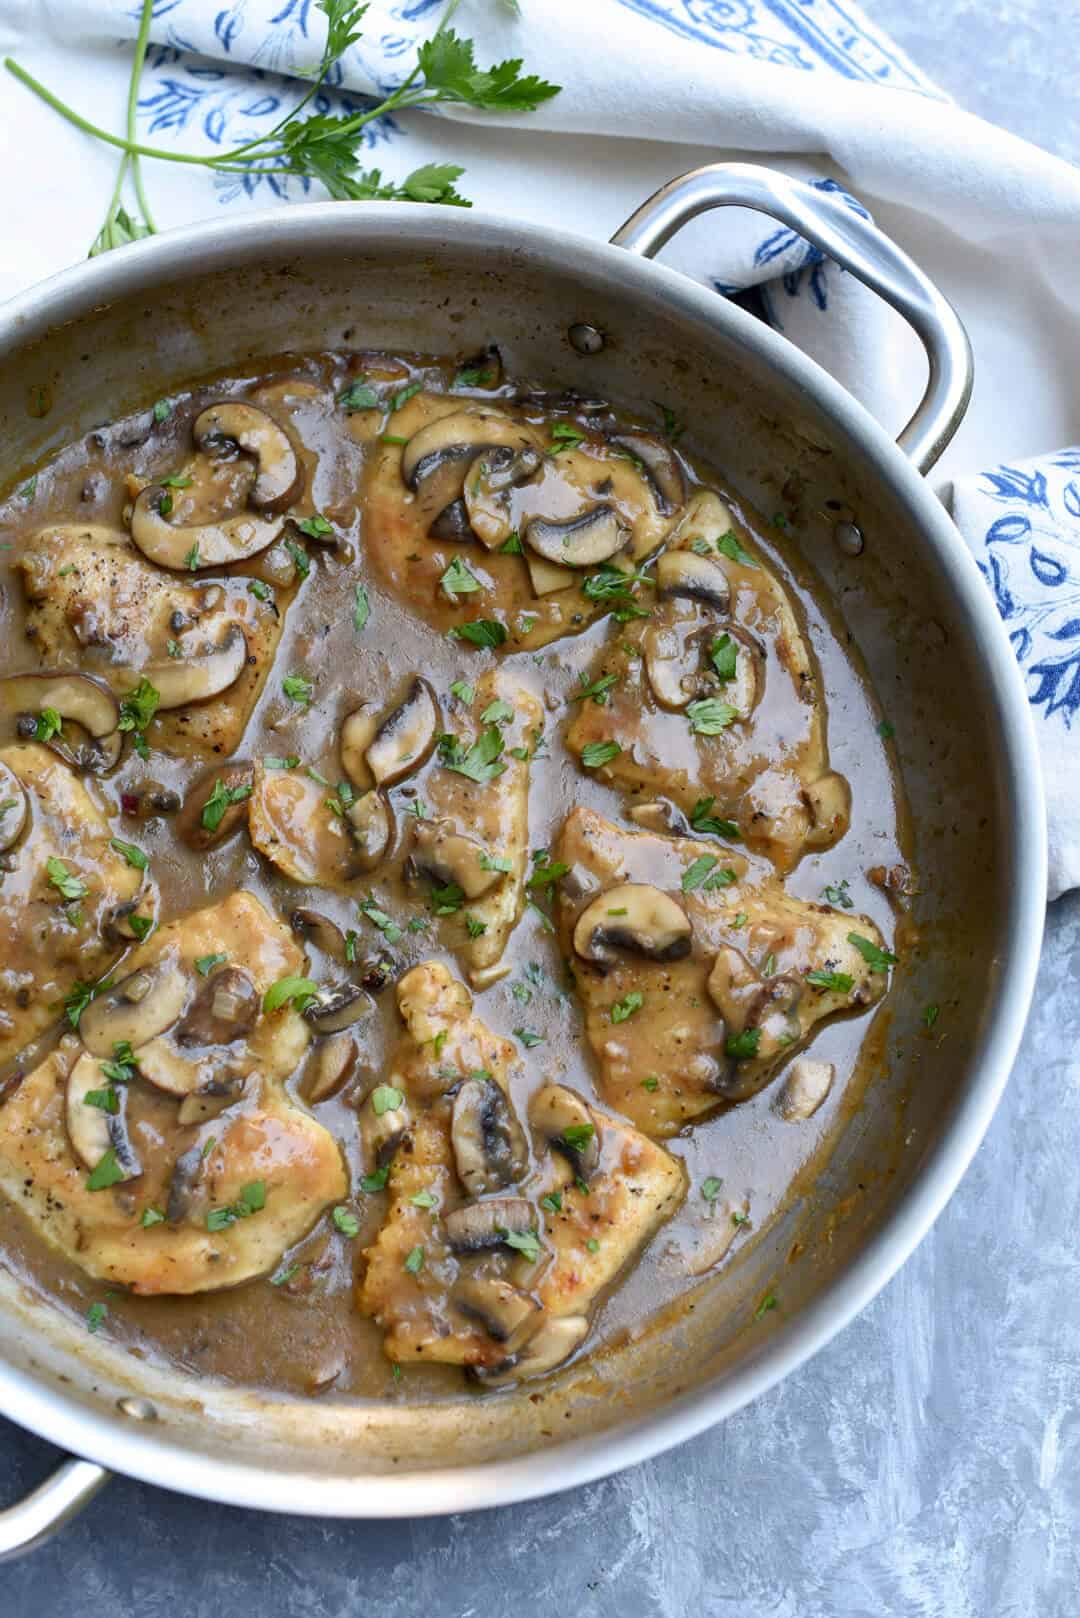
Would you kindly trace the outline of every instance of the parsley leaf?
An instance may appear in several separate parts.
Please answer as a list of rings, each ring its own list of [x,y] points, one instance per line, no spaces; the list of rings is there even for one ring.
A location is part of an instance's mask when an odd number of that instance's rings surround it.
[[[585,675],[580,676],[581,689],[572,693],[568,699],[571,703],[591,699],[597,706],[605,706],[608,700],[607,692],[618,683],[619,676],[615,674],[608,674],[589,684]]]
[[[734,531],[728,531],[716,541],[719,552],[730,560],[744,566],[751,567],[757,567],[750,555],[743,549]]]
[[[62,733],[62,715],[53,707],[45,706],[40,712],[35,725],[34,738],[39,743],[47,743],[55,736]]]
[[[356,1215],[346,1207],[339,1205],[332,1209],[332,1221],[336,1230],[351,1240],[359,1234],[360,1224]]]
[[[644,1006],[645,995],[640,991],[634,990],[627,993],[623,998],[612,1005],[610,1013],[612,1024],[618,1024],[627,1020]]]
[[[453,29],[442,29],[419,47],[418,60],[428,91],[437,91],[440,100],[455,101],[471,106],[496,111],[531,111],[558,93],[559,88],[533,75],[521,76],[521,59],[509,59],[485,71],[477,68],[472,41],[458,37]]]
[[[301,1012],[317,997],[318,985],[310,979],[294,976],[287,976],[278,980],[268,988],[263,997],[263,1012],[271,1013],[293,1001]]]
[[[212,833],[219,828],[227,808],[246,799],[251,795],[252,787],[248,785],[227,788],[221,779],[217,777],[211,792],[205,802],[200,817],[201,825]]]
[[[827,903],[835,907],[847,909],[853,909],[853,902],[848,893],[849,883],[848,879],[843,879],[836,884],[826,886],[823,891],[823,896]]]
[[[379,930],[390,944],[396,944],[403,935],[403,930],[386,912],[380,909],[373,897],[369,895],[367,899],[359,902],[358,907],[363,915]]]
[[[314,689],[313,682],[301,675],[290,675],[283,677],[282,686],[285,695],[292,701],[306,708],[310,706]]]
[[[716,698],[704,698],[689,704],[686,711],[693,733],[710,736],[719,734],[740,716],[738,710]]]
[[[534,1231],[519,1233],[508,1231],[499,1231],[500,1238],[505,1245],[521,1253],[530,1262],[536,1263],[539,1259],[542,1251],[538,1233]]]
[[[147,854],[137,846],[114,837],[110,839],[110,848],[123,856],[129,866],[139,870],[145,870],[149,863]]]
[[[478,740],[465,750],[459,737],[446,734],[439,737],[439,758],[445,767],[479,784],[485,784],[503,773],[507,767],[501,756],[504,750],[504,738],[496,725],[488,725]]]
[[[734,678],[737,668],[737,645],[728,634],[724,633],[713,641],[708,655],[718,678],[725,682]]]
[[[410,1250],[403,1262],[404,1269],[411,1274],[417,1274],[423,1267],[425,1255],[423,1246],[417,1245]]]
[[[543,1036],[530,1028],[522,1026],[514,1029],[514,1035],[521,1043],[525,1049],[531,1049],[543,1042]]]
[[[442,575],[440,582],[442,587],[453,599],[459,594],[476,592],[484,588],[482,583],[460,557],[455,557]]]
[[[86,1181],[87,1190],[94,1192],[109,1188],[125,1179],[124,1171],[118,1164],[115,1147],[109,1147],[93,1169]]]
[[[474,687],[461,679],[453,681],[450,687],[451,694],[464,704],[469,706],[473,703],[475,695]]]
[[[77,901],[88,896],[89,890],[83,881],[71,873],[63,861],[55,857],[49,857],[45,863],[50,883],[57,888],[62,898],[67,901]]]
[[[153,718],[159,706],[160,696],[157,690],[144,676],[133,691],[123,698],[120,705],[119,730],[129,732],[140,732],[145,730]]]
[[[847,941],[855,946],[873,973],[885,973],[889,966],[898,964],[899,957],[889,951],[878,946],[858,933],[852,932],[847,935]]]
[[[587,744],[583,749],[580,756],[583,766],[590,769],[600,767],[609,763],[622,752],[621,746],[617,741],[611,739]]]
[[[715,798],[710,796],[697,800],[689,818],[694,830],[701,833],[723,836],[733,840],[741,840],[741,836],[737,823],[730,820],[714,817],[711,812],[715,803]]]
[[[196,957],[194,964],[199,975],[205,978],[217,966],[225,963],[229,959],[224,951]]]
[[[841,972],[821,969],[816,969],[806,973],[806,981],[811,984],[827,991],[845,994],[850,992],[853,986],[853,979],[849,974]]]
[[[761,1036],[761,1028],[748,1028],[737,1034],[728,1036],[725,1043],[725,1051],[727,1056],[737,1061],[753,1060],[757,1054]]]
[[[493,649],[503,644],[507,638],[507,631],[504,625],[494,620],[480,619],[466,622],[452,628],[448,633],[450,638],[464,640],[480,648]]]
[[[338,404],[348,413],[379,408],[379,398],[373,388],[361,379],[356,379],[338,395]]]

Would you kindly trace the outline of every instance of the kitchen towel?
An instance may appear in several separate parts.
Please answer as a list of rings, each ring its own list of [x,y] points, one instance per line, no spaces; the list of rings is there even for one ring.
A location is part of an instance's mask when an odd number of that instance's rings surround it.
[[[904,246],[961,310],[977,354],[976,392],[968,418],[934,474],[993,592],[1023,674],[1040,738],[1050,813],[1050,894],[1080,884],[1080,448],[1062,448],[1080,441],[1080,171],[961,111],[848,0],[480,0],[462,0],[452,25],[475,40],[482,66],[512,55],[563,90],[533,114],[504,116],[469,111],[393,114],[368,126],[368,163],[396,181],[429,160],[462,164],[460,188],[477,206],[606,238],[657,185],[700,162],[756,157],[843,194]],[[326,19],[313,0],[154,0],[150,48],[137,106],[138,140],[163,149],[217,153],[265,132],[305,93],[304,75],[320,60]],[[663,254],[666,260],[723,292],[758,283],[773,323],[825,366],[895,432],[921,394],[926,369],[916,342],[897,317],[798,238],[753,214],[727,212],[698,219]],[[98,231],[115,178],[117,154],[79,132],[7,75],[0,77],[1,297],[81,258]],[[94,122],[122,131],[131,52],[141,10],[137,0],[0,0],[0,48]],[[371,0],[362,33],[319,98],[318,110],[339,114],[400,83],[445,10],[444,0]],[[219,174],[150,161],[144,167],[153,210],[161,228],[236,209],[302,201],[320,192],[289,176]]]

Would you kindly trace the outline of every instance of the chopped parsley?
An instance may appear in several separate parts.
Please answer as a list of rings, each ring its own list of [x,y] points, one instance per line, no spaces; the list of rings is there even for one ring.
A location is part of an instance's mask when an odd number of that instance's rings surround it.
[[[507,638],[507,631],[504,625],[498,621],[486,619],[477,619],[455,626],[448,631],[450,638],[464,640],[480,648],[493,649],[503,644]]]
[[[410,1250],[405,1259],[403,1266],[406,1272],[415,1275],[421,1270],[424,1264],[425,1253],[423,1246],[417,1245]]]
[[[159,706],[160,696],[157,690],[144,676],[133,691],[123,698],[120,705],[120,716],[117,727],[122,731],[139,733],[145,730],[153,718]]]
[[[64,901],[78,901],[88,896],[89,889],[81,879],[73,875],[63,861],[55,857],[49,857],[45,863],[50,883],[56,887]]]
[[[581,688],[577,691],[572,693],[568,700],[573,703],[590,699],[599,706],[607,705],[609,690],[618,683],[619,676],[615,674],[604,675],[590,684],[583,673],[579,678]]]
[[[515,1036],[526,1049],[531,1049],[543,1042],[543,1036],[530,1028],[523,1026],[514,1029]]]
[[[553,1213],[558,1213],[562,1211],[562,1198],[561,1193],[556,1191],[546,1194],[540,1198],[540,1205],[545,1211]]]
[[[778,1307],[778,1299],[775,1294],[769,1293],[763,1300],[755,1312],[754,1317],[754,1321],[759,1320],[767,1314]]]
[[[294,702],[306,708],[311,704],[314,688],[313,682],[301,675],[290,674],[283,678],[282,686],[285,696]]]
[[[518,555],[523,554],[522,546],[520,538],[517,532],[512,532],[507,539],[499,548],[499,554]]]
[[[686,711],[693,733],[705,735],[718,735],[740,716],[737,709],[717,698],[704,698],[689,704]]]
[[[847,935],[847,942],[853,944],[873,973],[885,973],[889,966],[898,964],[898,957],[889,951],[880,947],[858,933],[852,932]]]
[[[683,892],[689,893],[703,886],[709,875],[718,864],[718,860],[716,856],[709,854],[703,854],[694,860],[684,873],[681,880],[681,885]]]
[[[295,566],[300,579],[305,580],[311,572],[311,564],[309,556],[305,548],[290,538],[284,540],[285,547]]]
[[[115,1148],[109,1147],[92,1171],[86,1181],[86,1189],[94,1193],[124,1181],[125,1175],[118,1162]]]
[[[660,401],[652,401],[661,413],[663,422],[663,431],[670,443],[675,443],[685,430],[685,425],[679,421],[670,407]]]
[[[722,1182],[720,1178],[713,1176],[709,1176],[703,1181],[701,1190],[704,1200],[711,1205],[717,1201],[722,1187]]]
[[[737,1034],[728,1036],[725,1042],[726,1055],[736,1061],[745,1061],[754,1059],[757,1055],[761,1037],[761,1028],[748,1028]]]
[[[845,994],[850,992],[853,986],[853,978],[848,974],[843,972],[819,969],[815,969],[806,974],[806,982],[830,992]]]
[[[155,402],[152,408],[152,415],[154,423],[160,425],[170,417],[174,408],[171,400],[162,398]]]
[[[588,1251],[594,1254],[599,1251],[600,1243],[597,1238],[592,1237],[587,1240],[586,1245]]]
[[[580,429],[567,422],[557,422],[552,425],[551,432],[552,443],[550,453],[557,454],[566,449],[572,449],[584,441],[585,435]]]
[[[38,743],[47,743],[55,736],[62,732],[62,716],[54,707],[46,706],[40,711],[35,725],[34,738]]]
[[[937,1022],[940,1012],[939,1006],[935,1004],[928,1004],[924,1011],[922,1018],[925,1027],[929,1030],[933,1029]]]
[[[725,682],[731,680],[736,675],[738,647],[729,634],[723,633],[713,641],[709,653],[709,659],[718,678]]]
[[[835,907],[847,909],[853,909],[853,902],[848,893],[849,883],[848,879],[842,879],[838,883],[827,885],[823,891],[823,897],[827,903]]]
[[[295,1003],[299,1011],[303,1011],[317,996],[319,986],[311,979],[295,976],[286,976],[273,983],[263,996],[263,1012],[271,1013],[290,1003]]]
[[[552,861],[546,850],[538,850],[533,855],[534,869],[526,884],[528,889],[541,889],[551,886],[569,872],[569,867],[565,862]]]
[[[206,1227],[209,1232],[216,1232],[228,1228],[239,1220],[250,1216],[264,1208],[266,1201],[265,1183],[260,1180],[251,1182],[243,1186],[236,1201],[223,1207],[209,1210],[206,1217]]]
[[[355,629],[358,633],[363,631],[370,617],[370,604],[366,589],[362,583],[356,583],[354,597],[353,623]]]
[[[481,851],[479,855],[479,864],[481,869],[487,871],[495,871],[505,874],[511,873],[513,869],[513,861],[509,857],[491,856],[485,851]]]
[[[358,907],[363,915],[379,930],[390,944],[396,944],[403,935],[403,930],[388,914],[379,907],[373,897],[369,896],[366,900],[360,901]]]
[[[723,836],[733,840],[741,840],[741,834],[736,822],[726,819],[714,817],[711,812],[715,803],[715,798],[710,796],[699,799],[695,804],[690,816],[691,825],[694,830],[701,833]]]
[[[434,1193],[428,1190],[423,1190],[411,1196],[409,1200],[412,1205],[425,1209],[430,1209],[436,1206],[438,1200]]]
[[[485,784],[503,773],[507,767],[501,758],[504,748],[504,738],[496,725],[489,725],[482,733],[479,740],[466,749],[458,737],[448,734],[440,736],[438,745],[440,760],[444,766],[479,784]]]
[[[474,939],[484,935],[487,930],[487,923],[474,915],[468,914],[465,917],[465,924],[469,937]]]
[[[164,1212],[151,1205],[144,1209],[140,1221],[143,1228],[148,1229],[166,1221],[166,1216]]]
[[[500,1237],[503,1243],[516,1251],[521,1252],[527,1261],[534,1263],[538,1261],[542,1250],[538,1234],[535,1230],[521,1233],[506,1231],[499,1231]]]
[[[748,1214],[740,1210],[734,1210],[731,1215],[732,1224],[739,1227],[750,1223],[750,1218]]]
[[[295,1262],[286,1268],[270,1278],[270,1284],[275,1287],[280,1287],[284,1285],[296,1275],[300,1268],[299,1262]]]
[[[641,991],[631,990],[624,997],[613,1004],[610,1011],[611,1020],[613,1024],[618,1024],[627,1020],[644,1006],[645,996]]]
[[[397,412],[417,394],[421,391],[422,383],[414,382],[409,384],[392,397],[389,408],[391,413]]]
[[[658,1090],[659,1086],[659,1080],[657,1076],[652,1075],[645,1078],[642,1082],[642,1087],[649,1092],[654,1092]]]
[[[105,1304],[99,1301],[92,1304],[86,1312],[86,1328],[92,1334],[97,1332],[105,1321],[108,1312]]]
[[[501,699],[495,699],[483,712],[480,717],[483,724],[493,724],[504,723],[512,720],[514,716],[514,709],[510,704]]]
[[[123,856],[129,866],[139,870],[145,870],[149,863],[147,854],[137,846],[114,837],[110,839],[110,848]]]
[[[403,1093],[393,1086],[386,1084],[380,1084],[373,1090],[371,1100],[372,1108],[376,1116],[381,1116],[386,1112],[396,1110],[402,1106],[404,1099]]]
[[[206,977],[217,966],[225,963],[228,958],[227,954],[219,952],[201,956],[196,958],[194,963],[199,976]]]
[[[895,735],[895,729],[891,722],[884,720],[877,725],[876,730],[879,737],[883,739],[892,739]]]
[[[348,413],[379,408],[379,399],[374,390],[362,378],[354,381],[338,396],[338,404]]]
[[[386,1163],[372,1173],[361,1177],[361,1188],[365,1193],[374,1194],[384,1190],[389,1176],[390,1164]]]
[[[264,768],[274,770],[290,770],[296,768],[300,763],[299,757],[294,755],[285,757],[270,755],[265,755],[262,760]]]
[[[601,767],[609,763],[622,752],[621,745],[612,739],[587,744],[583,749],[580,756],[583,766],[590,769]]]
[[[360,1225],[359,1220],[353,1212],[344,1206],[338,1205],[332,1209],[332,1221],[336,1230],[347,1238],[352,1239],[359,1235]]]
[[[232,805],[243,801],[251,795],[252,787],[248,785],[227,788],[218,777],[202,809],[200,818],[202,827],[214,833],[219,827],[227,809]]]
[[[728,531],[717,540],[717,550],[731,561],[747,567],[757,567],[750,555],[743,549],[734,531]]]
[[[92,1106],[112,1115],[116,1115],[119,1110],[119,1097],[117,1092],[111,1085],[100,1089],[85,1091],[83,1098],[84,1104]]]
[[[199,569],[201,561],[199,546],[196,541],[185,556],[184,561],[188,570],[193,572]],[[166,496],[170,510],[172,503],[171,496]],[[165,505],[165,500],[162,500],[162,510]]]
[[[128,917],[128,923],[137,941],[144,941],[153,929],[155,924],[152,918],[133,914]]]
[[[460,679],[451,683],[450,690],[452,695],[465,705],[471,705],[475,697],[475,691],[473,686]]]
[[[485,588],[482,583],[460,557],[455,557],[441,576],[440,583],[444,590],[452,597],[462,594],[475,592]]]

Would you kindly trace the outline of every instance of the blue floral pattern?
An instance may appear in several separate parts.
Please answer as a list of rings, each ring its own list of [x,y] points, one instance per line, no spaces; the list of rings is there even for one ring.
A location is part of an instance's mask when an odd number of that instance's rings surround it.
[[[1080,448],[1070,448],[1033,465],[999,467],[983,475],[982,496],[1004,508],[986,530],[980,568],[989,583],[1027,685],[1029,701],[1048,718],[1058,716],[1069,729],[1080,708]]]

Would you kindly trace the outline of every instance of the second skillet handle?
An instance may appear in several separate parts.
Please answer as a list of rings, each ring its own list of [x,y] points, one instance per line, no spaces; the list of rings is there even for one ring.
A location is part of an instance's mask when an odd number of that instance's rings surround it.
[[[922,400],[896,441],[920,473],[926,474],[941,456],[961,422],[973,389],[973,359],[969,339],[956,311],[918,266],[871,222],[848,207],[840,197],[759,165],[734,163],[703,166],[669,182],[644,203],[611,238],[613,244],[651,259],[685,223],[703,212],[722,206],[740,206],[761,212],[788,226],[881,296],[907,320],[922,341],[929,364],[929,379]]]
[[[94,1497],[110,1476],[104,1468],[86,1460],[70,1458],[62,1463],[52,1475],[22,1500],[0,1512],[0,1562],[25,1554],[43,1543],[61,1528]]]

